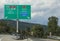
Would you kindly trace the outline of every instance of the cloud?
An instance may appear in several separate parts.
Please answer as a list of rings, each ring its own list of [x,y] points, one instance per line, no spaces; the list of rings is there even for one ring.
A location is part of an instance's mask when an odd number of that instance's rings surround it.
[[[3,8],[0,8],[0,19],[2,19],[4,14],[4,13],[3,10],[4,12]]]
[[[6,0],[0,0],[0,7],[1,9],[6,2],[4,1]]]
[[[18,1],[14,0],[9,0],[11,1],[7,0],[0,0],[0,7],[1,5],[0,10],[0,19],[3,15],[3,6],[6,4],[25,4],[29,5],[27,4],[31,5],[32,9],[30,10],[32,10],[31,15],[32,19],[30,21],[34,23],[36,23],[47,24],[48,18],[48,17],[53,16],[57,16],[60,20],[60,0],[16,0]],[[27,19],[26,22],[28,21],[29,22]],[[25,21],[24,19],[23,21]],[[1,7],[2,7],[2,8],[1,9]],[[2,16],[1,17],[1,15],[2,15]]]
[[[37,23],[41,23],[41,24],[47,24],[48,21],[48,19],[50,16],[57,16],[59,19],[60,20],[60,0],[45,0],[45,1],[41,0],[41,1],[37,2],[37,0],[36,0],[37,3],[33,4],[32,8],[33,8],[32,13],[36,13],[34,14],[33,21],[37,22]],[[40,20],[39,18],[41,18]],[[38,20],[38,21],[37,21]],[[43,21],[42,20],[43,20]],[[40,22],[41,21],[41,22]],[[60,22],[60,21],[59,21]],[[59,24],[60,24],[60,23]]]

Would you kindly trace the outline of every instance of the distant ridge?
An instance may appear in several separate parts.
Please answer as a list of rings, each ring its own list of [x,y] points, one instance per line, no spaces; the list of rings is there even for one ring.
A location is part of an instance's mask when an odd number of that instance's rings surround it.
[[[19,29],[22,29],[23,30],[29,27],[30,28],[34,26],[35,25],[41,25],[44,29],[45,31],[47,28],[47,26],[45,25],[37,24],[24,22],[19,21]],[[0,22],[4,22],[7,23],[8,26],[15,27],[16,29],[16,21],[14,20],[10,20],[0,19]]]

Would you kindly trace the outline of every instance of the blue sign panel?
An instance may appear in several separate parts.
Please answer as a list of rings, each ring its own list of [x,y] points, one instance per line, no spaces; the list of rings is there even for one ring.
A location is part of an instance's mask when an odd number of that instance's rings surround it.
[[[28,16],[28,13],[26,11],[22,11],[24,12],[21,12],[21,16]]]

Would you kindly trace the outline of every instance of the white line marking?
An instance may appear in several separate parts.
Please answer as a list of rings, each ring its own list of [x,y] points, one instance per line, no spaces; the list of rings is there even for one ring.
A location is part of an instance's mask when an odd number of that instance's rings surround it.
[[[0,41],[3,39],[1,37]]]

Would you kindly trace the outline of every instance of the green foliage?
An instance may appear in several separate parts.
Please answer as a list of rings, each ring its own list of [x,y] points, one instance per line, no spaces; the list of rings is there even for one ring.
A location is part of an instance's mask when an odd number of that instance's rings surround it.
[[[6,21],[1,21],[0,24],[0,33],[4,33],[2,34],[7,33],[11,33],[16,31],[17,30],[13,27],[8,25]]]
[[[43,37],[44,31],[42,26],[40,25],[35,25],[36,26],[33,26],[32,30],[34,38],[35,37]]]
[[[53,35],[56,34],[56,31],[58,27],[58,18],[54,16],[50,17],[47,19],[49,20],[48,23],[48,32],[52,32]]]
[[[60,36],[60,27],[58,27],[56,31],[56,35],[59,36]]]

